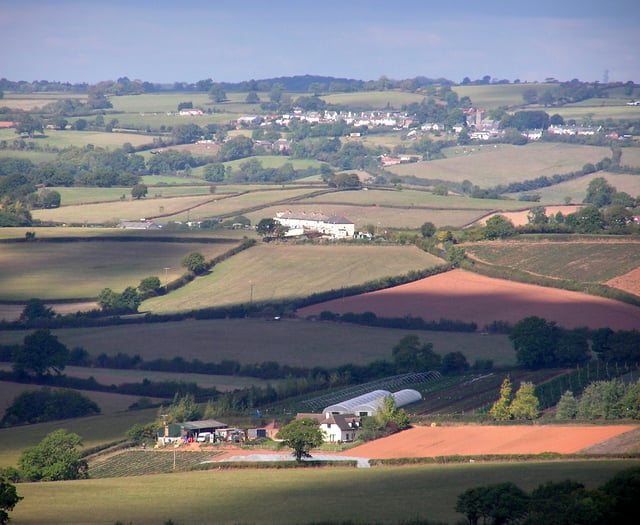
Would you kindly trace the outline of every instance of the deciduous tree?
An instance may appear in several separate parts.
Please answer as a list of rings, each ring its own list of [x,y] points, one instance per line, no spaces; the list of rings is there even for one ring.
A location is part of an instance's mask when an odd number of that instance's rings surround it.
[[[294,419],[279,431],[277,437],[283,440],[283,445],[293,449],[295,458],[299,463],[304,457],[311,457],[310,451],[323,443],[323,432],[316,420],[310,418]]]
[[[50,433],[37,445],[25,449],[19,459],[19,464],[24,479],[31,481],[55,481],[88,478],[88,463],[82,459],[78,448],[82,443],[81,437],[74,433],[68,433],[63,429],[59,429]]]
[[[0,476],[0,524],[3,525],[9,522],[10,518],[9,517],[8,511],[12,511],[17,503],[23,499],[17,493],[16,487],[8,481],[2,476]]]
[[[13,357],[13,369],[19,374],[42,376],[49,375],[52,371],[59,375],[66,365],[69,357],[69,349],[63,344],[47,329],[40,329],[29,335],[25,336],[23,345],[19,346]]]
[[[181,262],[182,266],[186,268],[190,271],[196,274],[200,274],[206,270],[206,262],[204,257],[201,253],[197,252],[192,252],[183,258]]]

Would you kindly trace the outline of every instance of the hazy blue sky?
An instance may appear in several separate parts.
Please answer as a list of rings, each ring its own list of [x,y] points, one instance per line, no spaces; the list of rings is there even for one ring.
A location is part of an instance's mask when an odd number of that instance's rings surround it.
[[[459,83],[466,75],[473,80],[487,75],[499,79],[531,81],[554,77],[560,80],[604,81],[606,70],[610,81],[640,81],[640,2],[636,0],[455,0],[316,0],[312,1],[248,0],[102,0],[0,0],[0,76],[12,80],[50,80],[93,83],[125,76],[152,82],[193,82],[211,77],[214,81],[236,81],[303,74],[327,75],[368,80],[381,78],[444,77]]]

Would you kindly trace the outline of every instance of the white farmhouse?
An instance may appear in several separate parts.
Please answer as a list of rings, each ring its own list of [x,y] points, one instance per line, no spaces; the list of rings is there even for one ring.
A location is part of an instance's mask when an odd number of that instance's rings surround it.
[[[354,223],[344,217],[334,215],[329,216],[316,212],[297,212],[295,213],[287,211],[285,212],[278,212],[274,220],[289,228],[286,236],[296,236],[314,232],[328,238],[337,239],[353,238],[355,231],[355,227]]]

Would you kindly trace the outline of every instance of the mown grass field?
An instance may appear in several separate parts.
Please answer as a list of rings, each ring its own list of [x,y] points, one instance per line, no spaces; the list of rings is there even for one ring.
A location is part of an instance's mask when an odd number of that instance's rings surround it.
[[[515,365],[515,353],[507,336],[499,335],[485,336],[475,333],[457,333],[377,328],[346,324],[287,319],[276,321],[260,319],[227,319],[225,320],[180,321],[155,324],[136,324],[93,328],[57,329],[51,331],[68,348],[81,347],[94,356],[104,353],[111,356],[123,351],[131,355],[139,354],[145,360],[160,358],[171,359],[177,355],[188,361],[198,359],[204,362],[219,362],[226,359],[248,364],[275,361],[283,365],[309,367],[318,366],[335,367],[350,363],[361,365],[380,359],[391,359],[393,347],[407,334],[416,334],[422,341],[432,343],[434,351],[441,354],[457,351],[463,352],[471,364],[477,359],[492,359],[496,366]],[[0,344],[20,344],[31,331],[0,331]],[[245,290],[249,294],[249,284]]]
[[[38,444],[48,433],[61,428],[79,434],[83,439],[83,447],[89,448],[123,439],[127,430],[135,424],[145,424],[155,421],[157,416],[157,408],[143,410],[120,412],[37,424],[6,428],[0,428],[0,466],[15,466],[22,451],[26,447]]]
[[[636,268],[640,260],[640,242],[603,240],[590,242],[585,240],[574,242],[540,242],[523,240],[511,242],[486,242],[467,245],[465,249],[471,254],[490,263],[523,270],[556,278],[584,282],[603,283],[617,276],[622,275]]]
[[[581,170],[585,163],[596,163],[611,154],[609,148],[556,143],[534,143],[523,146],[515,146],[503,144],[493,145],[474,145],[446,150],[447,159],[393,166],[387,169],[400,176],[412,175],[421,178],[460,182],[468,180],[474,184],[484,188],[506,183],[534,179],[541,176],[549,176]]]
[[[625,192],[632,196],[640,195],[640,176],[628,174],[623,174],[607,172],[598,172],[595,173],[547,187],[541,188],[528,192],[521,192],[539,194],[541,197],[540,203],[543,205],[552,205],[560,202],[564,202],[565,198],[569,198],[571,203],[577,204],[582,203],[586,195],[589,184],[594,178],[605,178],[609,184],[615,187],[618,192]],[[516,198],[520,194],[512,194],[511,197]]]
[[[467,95],[475,106],[487,110],[505,106],[510,107],[515,107],[523,105],[524,101],[522,96],[525,91],[533,87],[541,91],[553,85],[550,84],[495,84],[491,85],[482,85],[452,86],[452,90],[459,95],[459,99]]]
[[[208,523],[215,515],[215,522],[222,524],[296,524],[328,522],[337,520],[364,523],[396,524],[418,518],[453,523],[460,521],[464,516],[455,512],[457,496],[468,488],[513,480],[524,490],[530,491],[546,481],[561,481],[568,478],[584,483],[589,490],[600,486],[622,469],[640,464],[630,461],[575,461],[535,462],[524,464],[459,464],[401,467],[302,469],[273,471],[260,469],[222,470],[152,475],[140,477],[45,483],[20,484],[17,491],[24,498],[10,515],[15,523],[29,525],[113,523],[117,521],[139,525],[162,523],[170,519],[177,523]]]
[[[124,143],[129,143],[136,147],[141,145],[152,144],[153,140],[153,136],[149,135],[130,133],[112,133],[93,131],[77,131],[67,130],[63,131],[47,129],[44,136],[31,139],[34,143],[41,147],[55,147],[61,149],[67,148],[72,146],[79,147],[83,147],[90,145],[112,149],[120,148]],[[10,142],[20,137],[16,134],[14,129],[0,129],[0,140],[6,140]],[[9,155],[5,151],[5,157]]]
[[[259,244],[217,265],[211,274],[201,278],[170,294],[145,301],[140,309],[158,313],[174,312],[188,309],[251,302],[271,302],[309,295],[313,293],[342,288],[384,277],[398,275],[440,264],[441,260],[412,246],[314,245]]]
[[[404,106],[414,102],[419,103],[426,97],[420,94],[390,90],[388,91],[376,91],[349,93],[339,93],[320,96],[329,104],[334,104],[362,110],[381,110],[387,108],[392,108],[399,111]]]
[[[193,243],[98,241],[84,241],[74,242],[41,242],[4,244],[0,253],[0,264],[3,270],[0,274],[0,300],[26,300],[33,297],[44,299],[81,298],[96,297],[103,288],[109,287],[116,291],[121,291],[128,286],[137,287],[142,279],[149,276],[158,276],[163,283],[181,276],[186,271],[181,265],[182,258],[190,252],[200,252],[209,260],[232,248],[235,243]]]
[[[130,201],[132,200],[130,187],[114,187],[106,188],[84,187],[51,187],[47,189],[58,191],[61,196],[61,206],[68,206],[100,202],[119,201],[123,200]],[[148,186],[148,198],[202,195],[210,196],[209,185],[200,183],[199,185],[176,185]]]

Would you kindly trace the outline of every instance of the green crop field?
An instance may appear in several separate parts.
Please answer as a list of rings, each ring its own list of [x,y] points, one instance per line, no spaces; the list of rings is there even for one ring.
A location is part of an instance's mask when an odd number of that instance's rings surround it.
[[[605,172],[597,172],[579,178],[557,184],[549,187],[541,188],[528,192],[521,192],[539,194],[541,197],[540,203],[543,205],[551,205],[563,202],[565,198],[569,198],[571,203],[582,203],[586,195],[589,183],[595,178],[604,178],[620,192],[625,192],[632,196],[640,195],[640,176],[636,175],[624,174]],[[516,198],[518,194],[512,194],[511,197]]]
[[[84,187],[50,187],[47,189],[58,191],[61,196],[61,202],[62,206],[67,206],[92,203],[114,201],[121,201],[122,196],[126,196],[124,200],[128,201],[132,200],[130,187],[112,187],[106,188]],[[210,196],[209,185],[200,183],[200,185],[174,185],[148,186],[148,198],[202,195]]]
[[[454,523],[460,521],[464,516],[455,512],[457,497],[468,488],[514,480],[524,490],[530,491],[547,481],[561,481],[569,478],[584,483],[588,490],[603,484],[615,474],[625,468],[638,466],[640,461],[622,461],[575,461],[535,462],[524,464],[458,464],[405,467],[377,467],[369,469],[338,468],[281,470],[276,471],[259,469],[218,470],[92,480],[19,484],[18,493],[25,498],[10,515],[15,523],[27,525],[108,524],[116,522],[154,525],[170,519],[177,523],[210,523],[213,517],[218,524],[294,524],[335,522],[337,515],[341,522],[395,524],[418,519]]]
[[[452,86],[452,90],[457,93],[460,98],[467,96],[470,98],[474,106],[480,108],[488,110],[503,107],[522,106],[524,102],[522,95],[527,90],[533,87],[538,90],[542,90],[553,85],[545,84],[493,84],[491,85],[482,85]]]
[[[501,335],[483,336],[476,333],[457,333],[378,328],[347,324],[288,319],[273,321],[261,319],[227,319],[223,320],[182,321],[153,324],[138,324],[91,328],[57,329],[51,332],[69,348],[82,347],[94,357],[102,353],[113,355],[123,351],[131,355],[139,354],[143,359],[172,358],[178,355],[188,361],[198,359],[204,362],[218,362],[227,359],[249,364],[276,361],[283,365],[309,367],[318,366],[335,367],[350,363],[361,365],[380,359],[391,359],[393,347],[407,334],[416,334],[421,341],[433,343],[433,350],[442,355],[460,350],[471,364],[476,360],[493,360],[496,366],[514,365],[516,356],[508,337]],[[0,332],[0,344],[18,344],[32,331],[13,330]],[[246,283],[246,295],[250,293],[250,284]]]
[[[112,149],[120,148],[124,143],[129,143],[136,147],[153,143],[153,137],[148,135],[129,133],[112,133],[92,131],[54,130],[47,129],[44,137],[40,137],[33,139],[34,143],[41,147],[53,147],[61,149],[73,146],[80,147],[84,147],[90,145]],[[0,140],[5,140],[11,142],[18,137],[13,129],[0,129]]]
[[[596,163],[611,154],[609,148],[555,143],[533,143],[525,146],[513,146],[504,144],[494,145],[477,145],[453,148],[446,151],[448,158],[446,159],[399,165],[388,168],[393,173],[402,176],[410,175],[422,178],[461,182],[467,179],[474,184],[484,188],[506,183],[534,179],[541,176],[549,176],[581,170],[585,163]]]
[[[420,103],[425,97],[419,94],[390,90],[388,91],[377,91],[345,93],[326,95],[320,97],[329,104],[332,104],[365,110],[381,110],[387,108],[392,108],[396,110],[400,110],[402,106],[410,104],[414,102]]]
[[[493,264],[510,267],[558,278],[586,282],[601,283],[637,268],[640,257],[640,242],[605,241],[583,242],[520,242],[471,244],[466,247],[469,253]]]
[[[182,257],[193,251],[199,251],[209,260],[232,248],[233,244],[225,243],[207,244],[193,243],[93,241],[77,242],[16,243],[3,245],[0,255],[0,264],[3,270],[0,274],[0,300],[26,300],[33,297],[49,299],[96,297],[105,286],[120,291],[129,286],[137,286],[143,278],[154,275],[160,277],[163,281],[175,279],[186,271],[181,266]]]
[[[71,99],[86,102],[88,96],[83,94],[61,93],[41,93],[25,94],[9,92],[5,92],[2,101],[2,106],[6,107],[28,111],[37,108],[42,108],[47,105],[59,101],[57,100]]]
[[[209,276],[203,277],[168,295],[147,300],[140,309],[159,313],[181,311],[186,309],[244,303],[252,299],[257,302],[283,300],[362,283],[366,281],[405,273],[434,266],[441,263],[439,259],[414,247],[388,246],[336,246],[261,244],[219,264]]]

